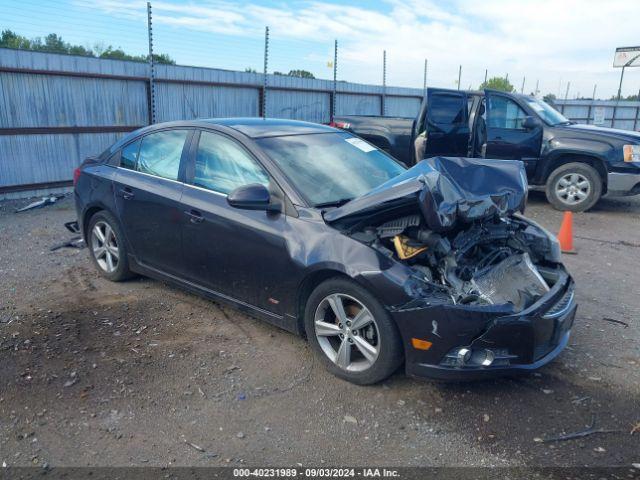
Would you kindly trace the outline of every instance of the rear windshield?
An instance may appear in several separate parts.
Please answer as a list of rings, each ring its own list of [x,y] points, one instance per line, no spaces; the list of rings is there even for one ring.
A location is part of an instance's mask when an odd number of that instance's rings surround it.
[[[346,132],[283,136],[258,139],[257,143],[277,165],[309,203],[314,206],[321,206],[342,203],[365,193],[405,171],[402,165],[374,146]]]

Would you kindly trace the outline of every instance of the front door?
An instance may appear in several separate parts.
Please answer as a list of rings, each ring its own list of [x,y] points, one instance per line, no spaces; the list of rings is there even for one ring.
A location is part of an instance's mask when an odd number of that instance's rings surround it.
[[[468,105],[467,94],[461,91],[438,89],[429,89],[427,93],[427,106],[424,127],[425,132],[418,132],[416,134],[425,133],[424,158],[441,155],[446,156],[467,156],[470,132],[468,120]]]
[[[525,120],[530,115],[510,95],[493,91],[486,91],[486,108],[487,112],[486,127],[486,137],[485,158],[508,159],[522,160],[529,175],[535,171],[535,167],[540,155],[543,129],[542,124],[538,121],[526,129]]]
[[[121,152],[120,168],[115,178],[115,196],[118,213],[123,223],[129,245],[138,262],[146,266],[172,274],[180,274],[182,265],[181,258],[181,227],[184,220],[183,209],[180,202],[184,185],[180,180],[180,169],[181,161],[191,130],[181,129],[177,130],[167,130],[151,133],[124,147]]]
[[[183,256],[190,280],[217,293],[249,304],[279,315],[283,314],[277,292],[284,277],[289,274],[289,259],[285,239],[287,225],[285,213],[248,210],[231,207],[227,201],[227,194],[237,187],[253,183],[261,183],[273,189],[272,180],[254,156],[242,145],[234,139],[222,133],[203,130],[196,137],[190,158],[189,177],[182,199],[188,219],[183,228]]]

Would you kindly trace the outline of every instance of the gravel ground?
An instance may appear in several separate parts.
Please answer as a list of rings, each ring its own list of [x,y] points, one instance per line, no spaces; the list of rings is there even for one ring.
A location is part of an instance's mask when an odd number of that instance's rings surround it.
[[[530,376],[464,384],[445,384],[406,378],[401,371],[380,386],[358,387],[332,377],[317,363],[306,341],[226,307],[144,277],[117,285],[101,278],[92,267],[86,250],[62,249],[51,253],[48,248],[72,237],[61,225],[75,216],[71,198],[50,207],[18,214],[13,209],[27,202],[0,202],[0,460],[8,465],[93,466],[242,465],[348,465],[604,466],[640,464],[640,301],[637,288],[640,277],[640,199],[605,199],[591,212],[575,215],[576,254],[564,258],[576,279],[579,310],[569,347],[555,362]],[[527,214],[556,233],[562,217],[534,193],[531,197]],[[569,441],[543,442],[546,438],[585,429],[595,419],[596,428],[608,431]]]

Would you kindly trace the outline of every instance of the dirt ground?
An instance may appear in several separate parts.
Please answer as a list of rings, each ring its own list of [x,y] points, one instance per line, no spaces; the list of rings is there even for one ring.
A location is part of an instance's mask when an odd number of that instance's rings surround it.
[[[156,281],[142,278],[118,284],[101,279],[90,263],[87,250],[62,249],[51,253],[50,247],[72,237],[61,224],[76,218],[70,197],[53,206],[16,215],[13,209],[28,202],[0,202],[0,461],[7,465],[93,466],[346,465],[604,466],[640,464],[640,199],[605,199],[591,212],[575,215],[576,254],[564,258],[577,283],[578,314],[569,347],[555,362],[530,376],[464,384],[445,384],[406,378],[401,371],[381,385],[360,388],[333,377],[317,363],[306,341],[233,310]],[[533,193],[526,214],[556,233],[562,216]],[[569,441],[545,442],[550,437],[583,430],[593,422],[602,432]]]

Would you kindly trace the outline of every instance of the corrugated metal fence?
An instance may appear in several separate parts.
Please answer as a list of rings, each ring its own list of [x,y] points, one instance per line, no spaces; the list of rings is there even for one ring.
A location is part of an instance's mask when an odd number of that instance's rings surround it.
[[[58,187],[68,186],[73,170],[86,156],[99,153],[125,133],[149,123],[149,101],[148,64],[141,63],[5,49],[0,49],[0,198],[25,196]],[[156,121],[217,117],[258,116],[264,101],[268,117],[296,119],[323,123],[329,121],[334,101],[336,115],[382,115],[383,107],[388,116],[415,117],[422,99],[423,90],[338,82],[335,96],[332,81],[268,75],[268,88],[264,92],[262,74],[170,65],[156,65]]]
[[[568,118],[579,123],[588,124],[592,124],[626,130],[634,130],[636,131],[640,129],[640,103],[639,101],[591,100],[556,100],[555,102],[557,109]]]

